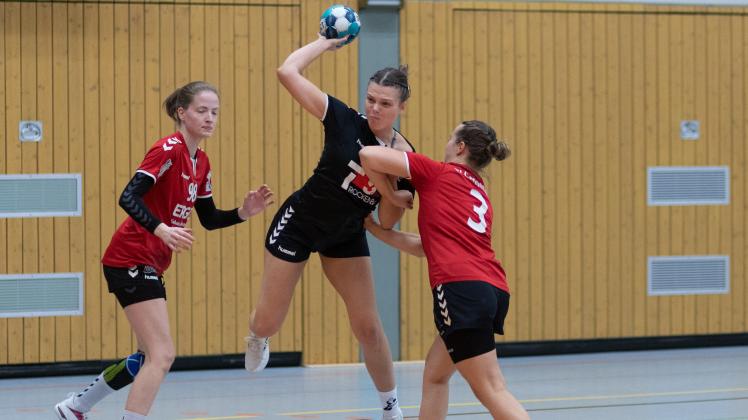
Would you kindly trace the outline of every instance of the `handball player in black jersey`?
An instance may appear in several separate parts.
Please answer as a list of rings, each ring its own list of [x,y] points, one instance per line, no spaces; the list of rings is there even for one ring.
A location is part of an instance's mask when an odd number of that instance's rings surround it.
[[[327,51],[334,51],[344,40],[319,38],[290,54],[277,72],[281,83],[304,109],[322,122],[324,129],[324,147],[318,165],[306,183],[283,203],[269,227],[265,243],[265,259],[260,296],[251,317],[244,365],[249,372],[264,369],[269,357],[269,337],[278,332],[287,313],[296,284],[311,253],[318,252],[324,273],[345,303],[352,330],[362,348],[367,369],[379,393],[384,419],[403,418],[397,399],[391,352],[376,307],[371,260],[362,221],[379,205],[378,215],[383,226],[392,227],[402,216],[403,210],[387,202],[380,203],[380,195],[361,168],[358,153],[365,146],[377,145],[404,151],[412,151],[413,147],[393,126],[410,94],[405,68],[387,68],[377,71],[369,80],[366,94],[365,117],[336,98],[323,92],[301,74],[310,63]]]

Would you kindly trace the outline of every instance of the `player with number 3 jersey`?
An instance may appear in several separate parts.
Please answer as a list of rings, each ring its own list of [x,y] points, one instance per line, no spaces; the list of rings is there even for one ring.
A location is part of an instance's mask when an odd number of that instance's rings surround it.
[[[365,226],[378,238],[402,251],[427,258],[435,324],[439,333],[426,358],[420,418],[443,418],[447,416],[449,379],[457,369],[468,382],[476,396],[496,419],[529,419],[527,413],[507,388],[497,361],[494,334],[503,334],[503,326],[509,303],[509,292],[504,271],[491,246],[492,207],[480,171],[494,159],[503,161],[511,152],[505,143],[497,140],[493,128],[481,121],[465,121],[454,130],[446,145],[444,162],[438,162],[419,154],[366,146],[360,153],[362,166],[385,200],[403,208],[412,208],[413,196],[409,191],[394,191],[388,177],[393,175],[409,179],[418,193],[420,202],[418,220],[420,235],[383,228],[370,217]]]

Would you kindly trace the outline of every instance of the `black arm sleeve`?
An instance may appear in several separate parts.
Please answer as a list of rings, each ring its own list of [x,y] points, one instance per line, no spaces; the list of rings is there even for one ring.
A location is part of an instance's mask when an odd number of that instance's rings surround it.
[[[152,214],[145,204],[143,197],[153,186],[155,182],[150,176],[137,172],[133,177],[125,188],[120,197],[119,204],[129,216],[146,229],[152,233],[161,222],[156,216]]]
[[[194,205],[197,212],[201,225],[208,230],[212,230],[226,227],[243,222],[243,221],[238,214],[238,208],[231,210],[223,210],[217,209],[212,197],[207,197],[203,198],[198,198]]]

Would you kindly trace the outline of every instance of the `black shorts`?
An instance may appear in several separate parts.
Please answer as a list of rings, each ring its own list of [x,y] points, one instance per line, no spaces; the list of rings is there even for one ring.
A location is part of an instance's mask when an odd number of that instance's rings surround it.
[[[106,281],[107,280],[109,292],[113,293],[123,308],[129,305],[149,300],[161,298],[166,299],[166,293],[163,276],[158,274],[155,269],[149,266],[140,265],[128,268],[121,268],[104,266],[103,270]]]
[[[434,319],[438,331],[446,345],[452,359],[455,363],[487,352],[495,349],[494,333],[503,335],[504,320],[508,311],[510,297],[508,293],[486,282],[471,280],[446,283],[438,286],[432,290]]]
[[[318,252],[326,257],[339,258],[366,257],[370,256],[365,230],[363,226],[363,217],[358,216],[352,217],[332,218],[328,215],[324,217],[310,210],[308,205],[300,200],[298,192],[291,195],[283,204],[275,215],[266,235],[265,248],[274,256],[287,262],[299,262],[306,261],[312,252]]]

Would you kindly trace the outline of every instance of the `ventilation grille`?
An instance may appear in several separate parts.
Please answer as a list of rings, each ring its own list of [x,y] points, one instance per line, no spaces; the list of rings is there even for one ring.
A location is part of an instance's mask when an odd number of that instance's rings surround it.
[[[648,167],[648,205],[653,206],[696,205],[724,205],[729,204],[730,197],[729,192],[729,167]]]
[[[651,256],[648,262],[648,295],[680,295],[703,294],[724,294],[729,293],[729,256]]]
[[[81,206],[81,174],[28,174],[16,175],[0,175],[0,218],[37,217],[68,216],[78,216],[82,215]]]
[[[4,318],[13,317],[26,317],[72,315],[83,315],[83,273],[49,273],[47,274],[22,274],[0,275],[0,317]]]

